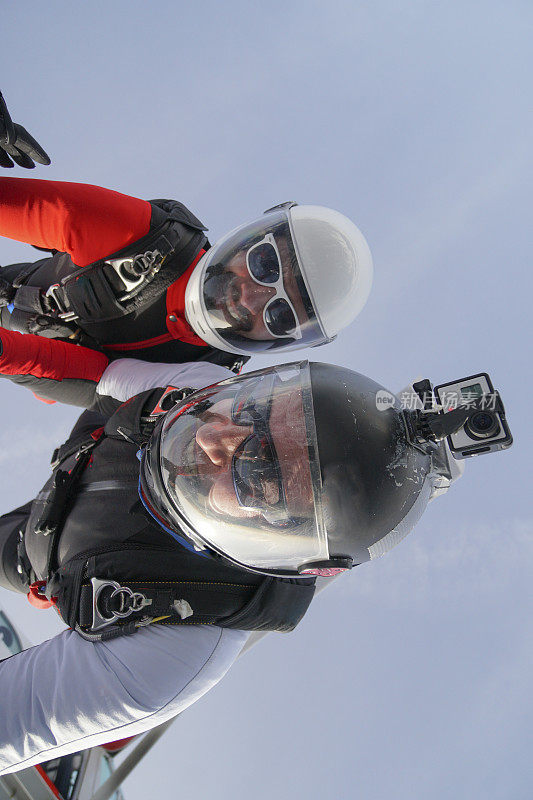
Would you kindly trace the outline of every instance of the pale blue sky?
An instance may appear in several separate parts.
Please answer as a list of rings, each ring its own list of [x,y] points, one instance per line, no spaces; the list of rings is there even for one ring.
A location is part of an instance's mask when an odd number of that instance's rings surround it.
[[[516,442],[512,450],[468,462],[465,477],[427,511],[414,534],[384,558],[353,571],[322,594],[296,633],[270,636],[239,662],[215,690],[182,716],[126,785],[127,800],[158,796],[173,798],[346,798],[530,800],[533,781],[530,756],[532,647],[531,561],[533,520],[528,482],[531,458],[531,183],[533,10],[529,2],[389,0],[377,2],[195,2],[62,2],[12,4],[2,9],[2,88],[16,120],[26,125],[52,155],[53,167],[36,169],[34,176],[97,183],[142,197],[174,197],[186,203],[209,226],[211,240],[283,199],[328,205],[349,215],[365,232],[375,259],[375,286],[362,316],[334,344],[306,355],[362,371],[396,391],[417,375],[440,382],[487,370],[502,393]],[[72,410],[41,405],[22,389],[2,384],[3,429],[0,433],[1,510],[27,500],[45,482],[49,455],[75,417]],[[36,641],[60,629],[56,619],[1,591],[0,602]],[[0,263],[34,257],[27,248],[1,240]]]

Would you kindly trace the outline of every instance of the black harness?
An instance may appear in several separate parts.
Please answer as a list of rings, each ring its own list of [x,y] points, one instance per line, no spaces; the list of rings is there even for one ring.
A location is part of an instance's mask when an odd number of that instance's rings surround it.
[[[166,290],[186,271],[202,249],[209,249],[205,226],[181,203],[171,200],[153,200],[150,229],[146,235],[127,247],[80,269],[67,253],[55,252],[51,257],[29,264],[17,264],[2,268],[1,277],[11,285],[9,311],[2,309],[1,324],[10,329],[51,338],[68,339],[95,349],[106,349],[110,358],[123,356],[121,349],[113,350],[112,344],[125,345],[138,344],[140,348],[128,348],[130,356],[147,360],[181,363],[185,361],[204,360],[223,365],[239,373],[247,358],[208,347],[192,344],[171,338],[166,327]]]
[[[145,512],[138,498],[134,469],[125,477],[118,474],[104,501],[95,504],[94,514],[105,515],[112,505],[129,498],[121,518],[124,527],[119,531],[109,530],[108,540],[98,546],[84,547],[91,539],[84,529],[79,551],[65,561],[58,557],[62,534],[82,495],[98,489],[99,449],[108,448],[104,458],[117,464],[126,457],[138,466],[136,452],[150,437],[156,418],[145,412],[156,407],[165,392],[151,389],[126,404],[106,423],[104,431],[95,441],[94,435],[72,445],[66,444],[55,453],[56,467],[48,495],[41,503],[38,516],[30,517],[25,539],[48,540],[41,568],[32,570],[46,583],[46,596],[53,601],[64,621],[88,640],[101,640],[132,633],[149,624],[182,625],[212,624],[244,630],[291,631],[302,619],[314,595],[314,579],[267,577],[235,567],[216,557],[208,557],[182,547],[162,531]],[[18,563],[28,565],[27,549]],[[84,521],[90,533],[91,519]],[[87,474],[92,471],[95,478],[89,480]]]
[[[57,253],[53,255],[54,265],[40,261],[22,268],[12,282],[16,291],[12,300],[13,327],[27,331],[29,319],[36,316],[50,318],[55,337],[61,325],[69,337],[79,328],[85,331],[92,326],[117,319],[142,310],[153,304],[188,267],[200,250],[208,245],[203,224],[180,202],[167,200],[156,200],[151,202],[152,210],[150,230],[146,235],[131,245],[81,269],[74,264],[67,253]],[[46,327],[42,321],[42,335],[46,335]],[[50,277],[53,281],[46,286]]]

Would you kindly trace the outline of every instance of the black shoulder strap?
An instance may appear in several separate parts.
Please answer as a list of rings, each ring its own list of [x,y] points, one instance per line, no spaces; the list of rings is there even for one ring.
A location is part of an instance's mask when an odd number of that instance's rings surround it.
[[[206,227],[185,205],[178,201],[166,199],[154,199],[150,201],[152,208],[152,224],[156,221],[155,216],[157,213],[156,209],[161,209],[173,219],[199,231],[207,231]]]
[[[75,495],[79,481],[91,457],[91,453],[95,446],[99,443],[100,439],[92,439],[78,447],[75,464],[70,471],[64,470],[59,467],[55,468],[53,484],[46,500],[40,517],[35,524],[34,534],[49,537],[48,554],[46,572],[47,577],[56,569],[57,551],[60,535],[72,500]]]

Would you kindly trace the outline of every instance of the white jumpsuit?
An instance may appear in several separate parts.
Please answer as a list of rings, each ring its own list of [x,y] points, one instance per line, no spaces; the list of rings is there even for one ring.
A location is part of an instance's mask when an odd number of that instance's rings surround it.
[[[242,631],[223,629],[216,626],[165,627],[156,625],[108,642],[89,642],[70,630],[0,663],[0,775],[19,770],[72,752],[144,732],[175,716],[193,703],[220,680],[237,657],[249,634]],[[110,363],[96,388],[97,393],[123,401],[149,388],[171,385],[178,387],[201,388],[233,376],[228,369],[206,362],[173,365],[148,363],[125,359]]]

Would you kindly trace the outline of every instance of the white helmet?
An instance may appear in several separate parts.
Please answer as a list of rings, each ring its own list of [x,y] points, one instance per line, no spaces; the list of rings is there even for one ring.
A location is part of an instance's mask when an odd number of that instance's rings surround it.
[[[290,350],[323,344],[333,340],[339,331],[349,325],[366,303],[371,288],[373,271],[371,252],[363,235],[349,219],[338,212],[321,206],[299,205],[288,202],[268,210],[260,218],[236,228],[216,243],[198,262],[188,282],[185,297],[185,311],[188,322],[202,339],[213,347],[242,355],[283,349]]]

